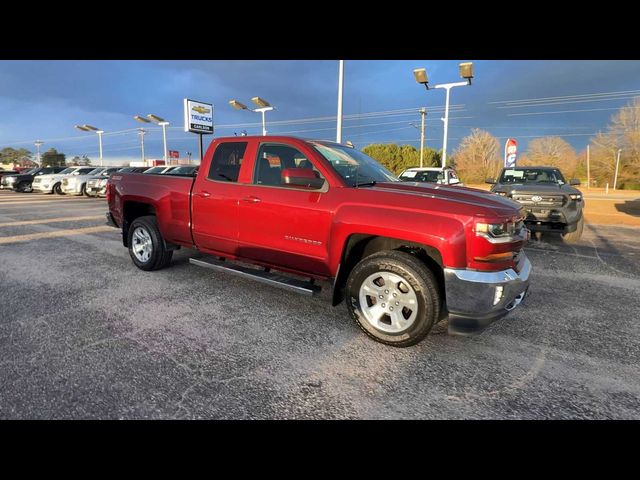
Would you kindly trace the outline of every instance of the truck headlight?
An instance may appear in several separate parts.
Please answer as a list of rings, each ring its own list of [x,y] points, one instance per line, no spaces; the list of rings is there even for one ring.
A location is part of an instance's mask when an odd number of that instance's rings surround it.
[[[575,201],[578,201],[582,199],[582,198],[581,194],[570,194],[570,198]]]
[[[7,177],[6,179],[6,183],[9,184],[13,183],[17,180],[16,179],[15,177]]]
[[[521,221],[517,222],[493,223],[485,223],[479,222],[475,224],[475,231],[477,236],[483,237],[493,243],[500,243],[512,241],[515,241],[517,236],[519,236],[525,224]]]
[[[507,196],[507,192],[497,191],[499,192],[494,192],[497,194],[501,196]]]

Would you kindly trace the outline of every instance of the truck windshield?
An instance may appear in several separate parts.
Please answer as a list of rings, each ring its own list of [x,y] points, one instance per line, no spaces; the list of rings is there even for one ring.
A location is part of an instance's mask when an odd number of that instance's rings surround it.
[[[314,149],[327,159],[333,168],[344,180],[349,185],[353,187],[361,185],[374,184],[378,182],[391,182],[398,181],[398,178],[375,160],[360,151],[350,147],[332,143],[310,142]]]
[[[399,177],[401,181],[410,182],[420,182],[437,183],[439,175],[443,175],[441,171],[405,171]]]
[[[58,173],[61,174],[69,174],[71,173],[76,169],[72,168],[67,168]]]
[[[567,183],[558,169],[542,168],[515,168],[513,169],[504,169],[500,179],[500,183],[553,183],[561,185]]]

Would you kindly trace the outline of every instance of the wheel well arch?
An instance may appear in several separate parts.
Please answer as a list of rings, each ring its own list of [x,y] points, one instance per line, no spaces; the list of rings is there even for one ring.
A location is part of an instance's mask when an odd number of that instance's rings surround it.
[[[156,215],[156,211],[154,206],[145,202],[131,201],[126,201],[123,206],[123,216],[122,235],[123,245],[128,248],[128,234],[129,228],[135,219],[141,217],[141,216]]]
[[[444,299],[444,277],[442,256],[439,250],[432,246],[390,237],[362,234],[352,234],[345,243],[343,248],[339,270],[334,282],[332,305],[337,305],[344,300],[344,288],[349,274],[356,264],[366,257],[383,250],[397,250],[409,253],[417,257],[432,270],[437,280],[440,292]]]

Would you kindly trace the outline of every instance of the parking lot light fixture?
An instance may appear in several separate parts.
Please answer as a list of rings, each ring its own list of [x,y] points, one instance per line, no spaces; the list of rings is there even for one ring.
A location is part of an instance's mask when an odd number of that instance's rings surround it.
[[[438,84],[433,87],[435,89],[443,89],[446,91],[445,110],[445,117],[441,119],[444,123],[442,164],[442,168],[446,167],[447,153],[448,127],[450,98],[450,90],[455,87],[471,85],[471,80],[473,77],[473,62],[465,62],[459,64],[459,72],[461,77],[466,79],[467,81],[442,84]],[[424,84],[427,90],[429,90],[427,73],[425,68],[420,68],[413,71],[416,82],[419,83]]]
[[[149,123],[152,121],[144,117],[139,115],[136,115],[132,117],[137,121],[143,123]]]
[[[238,110],[248,110],[248,107],[244,104],[234,99],[235,100],[230,100],[229,103],[232,107]]]
[[[258,108],[252,109],[248,107],[244,104],[234,99],[229,101],[229,104],[234,108],[238,110],[247,110],[258,113],[261,113],[262,117],[262,135],[267,136],[265,112],[276,109],[269,102],[260,97],[256,96],[251,99],[252,101]]]
[[[417,68],[419,69],[414,69],[413,72],[416,82],[425,86],[427,90],[429,89],[428,82],[428,78],[427,73],[425,68]]]
[[[167,145],[166,128],[170,123],[164,119],[156,115],[152,114],[148,114],[147,117],[149,119],[162,127],[163,133],[164,158],[165,165],[168,165],[168,152]]]
[[[85,124],[83,125],[75,125],[74,129],[75,128],[81,131],[88,132],[94,132],[98,135],[99,145],[99,152],[100,166],[103,166],[103,152],[102,139],[102,135],[104,131],[92,125]]]

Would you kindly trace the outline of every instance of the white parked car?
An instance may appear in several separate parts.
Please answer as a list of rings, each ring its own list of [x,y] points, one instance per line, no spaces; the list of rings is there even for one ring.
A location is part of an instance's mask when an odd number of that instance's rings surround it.
[[[449,185],[464,186],[453,168],[449,167],[442,168],[436,167],[417,168],[409,168],[400,174],[399,178],[401,181],[408,182],[431,183]]]
[[[95,169],[95,167],[89,167],[77,166],[75,167],[70,167],[55,174],[47,174],[35,177],[32,184],[33,191],[50,194],[55,193],[62,195],[63,193],[61,189],[62,179],[69,175],[83,175],[88,173]]]
[[[88,180],[101,174],[111,167],[98,167],[93,169],[84,175],[70,176],[63,178],[61,186],[61,189],[64,194],[77,195],[84,195],[86,190],[86,185]]]

